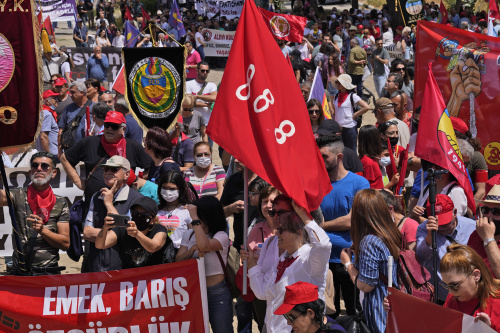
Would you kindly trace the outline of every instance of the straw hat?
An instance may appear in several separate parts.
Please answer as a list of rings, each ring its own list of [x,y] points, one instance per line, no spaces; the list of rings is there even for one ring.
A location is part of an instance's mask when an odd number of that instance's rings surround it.
[[[500,185],[494,185],[488,193],[484,198],[484,200],[477,200],[478,203],[483,204],[488,203],[492,203],[496,204],[500,203]]]
[[[351,90],[356,88],[356,86],[352,84],[352,79],[350,75],[346,74],[340,74],[337,79],[340,84],[345,88],[348,90]]]

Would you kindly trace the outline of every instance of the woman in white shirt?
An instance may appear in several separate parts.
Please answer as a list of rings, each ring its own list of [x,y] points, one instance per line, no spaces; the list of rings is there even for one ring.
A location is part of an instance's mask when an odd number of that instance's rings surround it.
[[[97,34],[96,37],[96,41],[97,45],[103,47],[107,47],[111,46],[111,42],[110,44],[108,37],[106,35],[106,30],[104,29],[100,29]]]
[[[311,58],[311,53],[313,49],[313,47],[311,43],[304,37],[302,39],[302,43],[297,46],[297,50],[299,50],[301,54],[301,58],[302,60]]]
[[[123,48],[125,43],[125,36],[123,36],[120,30],[116,30],[116,35],[113,39],[112,46],[118,48]]]
[[[204,257],[205,272],[206,278],[209,320],[213,333],[224,333],[233,332],[232,322],[233,316],[232,296],[224,278],[224,271],[230,244],[228,235],[225,232],[227,225],[223,208],[219,200],[214,197],[202,197],[191,204],[187,206],[192,220],[191,225],[193,229],[184,233],[179,250],[176,257],[176,261],[180,261],[200,257]]]
[[[197,31],[195,35],[196,46],[196,50],[200,55],[201,60],[204,60],[205,56],[204,51],[205,44],[204,39],[202,33],[203,28],[201,25],[197,27]]]

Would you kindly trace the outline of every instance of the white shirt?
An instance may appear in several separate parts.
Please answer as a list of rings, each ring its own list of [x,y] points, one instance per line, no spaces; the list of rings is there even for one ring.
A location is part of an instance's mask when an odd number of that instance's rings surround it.
[[[356,126],[357,124],[353,117],[353,107],[350,101],[350,97],[349,95],[340,107],[338,104],[338,95],[333,104],[335,111],[335,120],[341,127],[352,128]],[[352,93],[353,101],[355,104],[362,99],[356,94]]]
[[[409,143],[409,148],[408,152],[410,153],[413,152],[413,153],[415,152],[417,136],[418,132],[417,133],[413,133],[410,138]]]
[[[186,82],[186,93],[188,94],[197,95],[201,89],[204,83],[197,83],[196,79]],[[207,126],[210,118],[211,112],[210,107],[195,107],[194,110],[200,112],[203,116]],[[212,82],[208,82],[203,91],[203,95],[211,95],[209,94],[217,90],[217,86]],[[203,102],[203,101],[197,98],[197,101]]]
[[[287,323],[284,317],[280,315],[274,315],[274,311],[282,304],[285,295],[286,287],[296,282],[301,281],[308,282],[318,286],[318,290],[319,298],[324,299],[328,266],[331,249],[331,244],[328,236],[322,228],[317,225],[313,220],[304,227],[310,238],[310,244],[305,244],[294,253],[293,252],[292,257],[297,258],[284,272],[280,280],[275,282],[277,275],[277,267],[278,263],[288,257],[288,253],[285,251],[282,256],[275,260],[270,270],[264,273],[261,266],[257,265],[248,271],[251,287],[256,297],[267,302],[266,317],[265,321],[268,332],[290,332],[291,328]]]
[[[50,82],[51,78],[52,75],[56,74],[60,74],[59,70],[59,66],[69,57],[64,53],[59,57],[57,58],[52,57],[50,62],[43,56],[42,62],[43,76],[43,81],[46,82]]]
[[[113,38],[112,46],[115,47],[119,48],[123,48],[125,43],[125,37],[122,35],[121,35]]]
[[[342,37],[336,34],[333,36],[333,40],[339,48],[341,50],[342,50],[343,44],[343,42]]]
[[[204,39],[201,33],[199,32],[198,31],[195,35],[196,47],[202,46],[202,45],[199,41],[199,40],[203,41]]]
[[[221,264],[216,253],[217,252],[209,252],[204,255],[205,276],[207,277],[219,274],[224,274],[224,272]],[[221,244],[224,250],[220,251],[224,264],[227,264],[227,258],[229,246],[229,238],[227,234],[222,231],[218,231],[212,238],[210,234],[205,235],[210,239],[217,239]],[[195,235],[191,236],[194,232],[194,230],[189,230],[182,236],[181,246],[185,246],[189,249],[196,243],[196,239]],[[199,258],[198,251],[195,251],[192,258]]]
[[[298,45],[297,50],[299,50],[301,54],[301,59],[303,60],[307,58],[310,58],[310,54],[307,42],[306,44],[303,45],[301,44]]]
[[[453,184],[458,184],[454,181],[446,185],[441,192],[441,194],[446,194],[450,197],[454,204],[455,209],[457,209],[457,216],[465,216],[467,209],[467,198],[463,189],[460,185],[455,185],[452,189],[448,195],[447,193],[449,187]],[[427,199],[429,195],[429,191],[423,191],[418,200],[417,205],[418,206],[426,208],[425,205]]]
[[[389,121],[395,120],[399,124],[397,124],[399,135],[399,137],[398,144],[405,149],[406,149],[410,139],[410,133],[408,125],[404,122],[397,118],[394,118]]]
[[[389,46],[394,44],[394,38],[392,32],[388,31],[382,34],[383,40],[383,46]]]
[[[66,73],[71,73],[70,64],[68,62],[64,62],[61,66],[61,75],[65,78]]]
[[[164,210],[160,210],[157,215],[159,218],[159,223],[166,227],[168,232],[168,235],[174,244],[176,248],[180,247],[183,235],[188,230],[188,226],[192,221],[188,210],[181,206],[171,211]]]

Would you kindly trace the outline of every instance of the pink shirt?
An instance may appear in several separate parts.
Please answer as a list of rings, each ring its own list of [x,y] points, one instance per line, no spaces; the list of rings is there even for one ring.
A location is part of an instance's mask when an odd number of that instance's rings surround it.
[[[402,227],[401,232],[407,244],[416,241],[416,234],[419,223],[416,221],[410,218],[406,218]]]
[[[201,61],[201,57],[197,51],[193,49],[193,51],[187,56],[186,61],[186,78],[195,78],[197,77],[197,73],[196,68],[187,68],[188,66],[192,65],[196,65]]]
[[[264,221],[255,225],[250,232],[249,236],[248,237],[248,245],[251,250],[253,250],[257,248],[259,244],[265,243],[263,242],[274,234],[273,233],[273,232],[270,228],[267,222],[268,221]]]

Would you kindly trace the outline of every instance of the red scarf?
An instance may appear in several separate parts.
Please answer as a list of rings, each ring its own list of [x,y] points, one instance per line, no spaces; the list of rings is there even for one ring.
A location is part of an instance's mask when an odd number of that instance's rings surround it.
[[[123,157],[126,158],[126,141],[124,137],[123,137],[116,143],[111,143],[107,142],[103,134],[101,137],[101,143],[103,147],[107,154],[111,157],[115,155],[118,155]]]
[[[34,189],[32,184],[29,184],[27,191],[27,198],[28,204],[32,210],[33,214],[37,215],[43,219],[44,224],[46,224],[49,218],[51,212],[56,202],[56,198],[51,187],[43,191],[38,191]]]
[[[299,256],[295,257],[295,258],[291,256],[279,262],[277,266],[277,276],[275,282],[276,283],[280,280],[285,271]]]
[[[349,95],[349,92],[339,92],[338,97],[338,106],[340,107],[345,101]]]
[[[174,138],[171,141],[173,145],[177,145],[178,141],[178,136]],[[181,142],[188,138],[188,136],[186,136],[182,131],[181,133]]]

